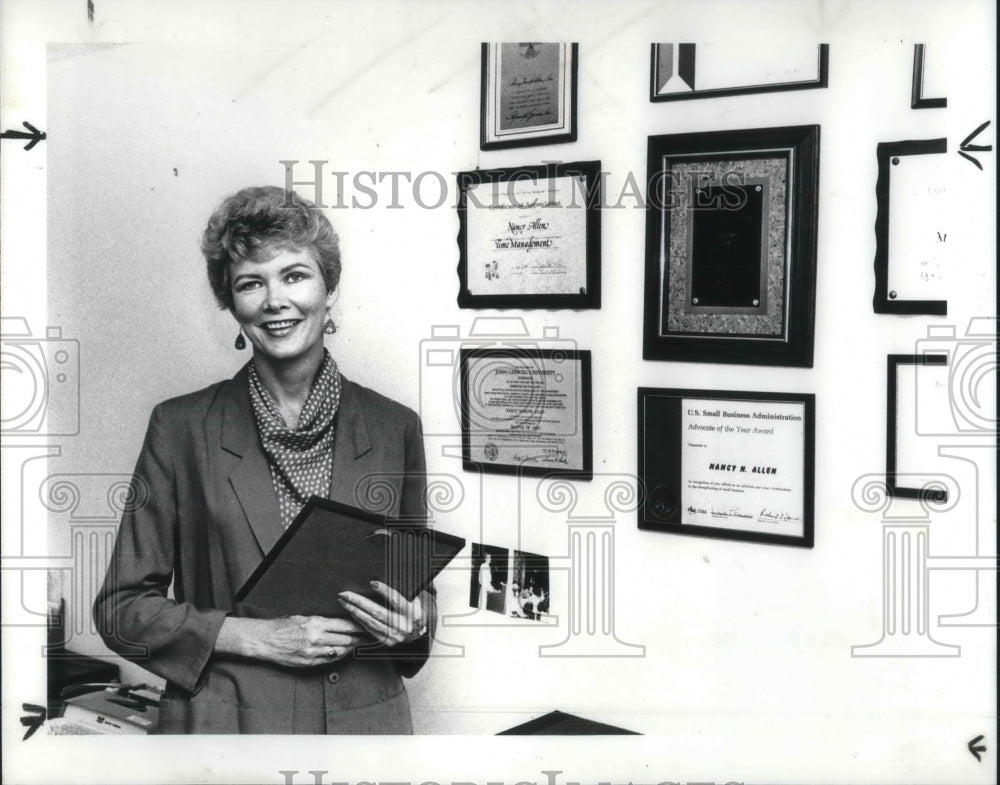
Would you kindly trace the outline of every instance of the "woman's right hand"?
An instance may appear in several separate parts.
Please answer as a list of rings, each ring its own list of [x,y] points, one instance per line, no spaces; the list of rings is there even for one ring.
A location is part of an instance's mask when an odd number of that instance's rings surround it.
[[[373,640],[358,623],[350,619],[295,615],[274,619],[255,619],[227,617],[223,623],[215,647],[216,652],[254,658],[285,666],[306,667],[332,663],[346,656],[357,646]]]

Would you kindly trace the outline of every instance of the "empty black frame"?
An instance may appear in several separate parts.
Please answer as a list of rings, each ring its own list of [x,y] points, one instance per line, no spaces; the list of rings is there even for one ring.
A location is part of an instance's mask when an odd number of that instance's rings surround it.
[[[819,88],[828,87],[829,61],[829,44],[818,44],[817,79],[755,85],[746,85],[700,90],[693,87],[695,71],[697,44],[689,43],[679,43],[679,69],[688,74],[693,89],[689,92],[663,94],[657,93],[657,75],[661,44],[652,42],[650,60],[650,102],[661,102],[698,99]]]
[[[697,536],[811,548],[814,544],[815,460],[815,398],[812,394],[639,387],[637,391],[637,467],[641,491],[641,502],[638,508],[638,529]],[[800,482],[802,491],[801,534],[789,535],[685,523],[684,519],[694,513],[684,507],[682,440],[690,437],[682,428],[682,415],[693,413],[687,408],[693,401],[706,400],[717,401],[721,408],[727,402],[758,403],[762,405],[801,407],[803,423],[801,452],[802,478],[787,478],[789,482]],[[717,458],[733,459],[730,455],[712,455]],[[758,515],[763,520],[764,509]]]
[[[652,360],[813,367],[820,126],[811,125],[655,136],[648,139],[646,249],[643,359]],[[744,308],[706,308],[691,299],[688,284],[696,254],[686,237],[693,238],[693,214],[707,210],[721,214],[737,212],[744,206],[735,186],[770,189],[762,218],[768,221],[765,234],[772,239],[761,250],[761,287],[767,283],[771,292],[763,289],[759,303],[751,300]],[[707,185],[719,187],[719,199],[703,205],[699,200]],[[738,204],[725,202],[727,189]],[[669,179],[673,188],[668,195],[664,187]],[[686,256],[676,249],[686,243]]]
[[[563,54],[569,60],[556,78],[564,81],[562,88],[566,103],[561,132],[553,133],[549,130],[533,133],[530,127],[508,138],[498,138],[501,132],[490,121],[491,114],[490,109],[492,98],[497,95],[501,74],[494,72],[495,61],[499,55],[499,47],[503,46],[505,42],[482,42],[481,47],[481,82],[480,149],[484,151],[574,142],[577,138],[577,79],[579,51],[578,43],[558,44],[566,48]],[[520,48],[537,46],[531,43],[513,44]]]
[[[914,51],[911,92],[911,109],[947,108],[947,97],[927,98],[923,97],[923,82],[925,51],[925,44],[914,44]]]
[[[459,252],[458,276],[459,280],[458,304],[460,308],[575,309],[599,309],[601,305],[601,161],[584,161],[472,170],[457,173],[459,231],[457,237]],[[469,189],[477,185],[489,183],[510,185],[519,181],[541,182],[566,177],[577,177],[582,179],[582,190],[572,189],[571,204],[563,206],[568,209],[578,207],[585,209],[584,237],[580,238],[557,238],[561,242],[577,242],[585,252],[585,260],[572,260],[584,270],[584,284],[576,293],[548,293],[525,290],[515,294],[475,294],[470,284],[473,270],[488,262],[489,248],[483,247],[469,248]],[[524,211],[543,219],[552,217],[554,208],[544,204],[524,206]],[[547,185],[541,190],[547,195],[553,194],[553,186]],[[500,207],[510,206],[497,198],[495,203]],[[512,204],[517,205],[516,197],[507,194]]]
[[[874,263],[875,286],[873,297],[874,313],[900,315],[947,315],[947,300],[902,300],[897,298],[894,291],[889,291],[889,234],[891,167],[900,164],[900,158],[913,155],[944,154],[947,150],[947,138],[913,140],[879,143],[877,147],[876,219],[875,224],[876,248]]]
[[[887,356],[887,378],[886,487],[890,497],[920,500],[925,499],[940,503],[948,501],[948,491],[945,487],[922,488],[909,488],[899,485],[898,462],[898,402],[899,398],[898,385],[898,369],[900,365],[916,365],[945,366],[949,363],[947,355],[935,353],[917,354],[918,355],[891,354]]]

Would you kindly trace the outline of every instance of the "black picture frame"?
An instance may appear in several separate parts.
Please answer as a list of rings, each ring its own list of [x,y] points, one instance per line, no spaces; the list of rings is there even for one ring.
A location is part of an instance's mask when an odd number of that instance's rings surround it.
[[[674,45],[663,43],[652,43],[650,59],[650,83],[649,94],[651,103],[735,96],[751,94],[822,88],[827,88],[829,79],[829,44],[819,44],[817,55],[817,75],[816,79],[795,80],[786,82],[750,85],[735,85],[723,88],[699,89],[694,88],[696,67],[697,43],[678,43],[678,73],[692,88],[690,92],[660,93],[657,86],[663,47]]]
[[[919,43],[914,45],[914,52],[912,74],[911,97],[911,109],[926,109],[947,108],[947,97],[925,98],[923,94],[923,87],[925,63],[925,44]]]
[[[720,539],[812,548],[814,544],[815,462],[815,395],[806,393],[762,392],[640,387],[637,391],[638,414],[637,465],[642,496],[638,511],[638,529]],[[688,409],[689,403],[704,400],[718,402],[721,413],[727,403],[739,402],[801,410],[803,419],[801,454],[802,476],[782,480],[801,483],[802,505],[798,531],[790,534],[753,530],[750,523],[746,529],[709,526],[685,522],[692,515],[706,512],[685,507],[685,490],[683,486],[682,440],[687,437],[682,428],[684,414],[699,414]],[[793,523],[791,518],[771,515],[762,508],[757,515],[758,528]],[[744,472],[745,466],[733,465],[733,478],[756,478],[762,476]],[[710,457],[733,458],[731,453]],[[693,438],[708,438],[697,432]]]
[[[539,43],[482,42],[481,47],[481,82],[480,149],[484,151],[575,142],[577,138],[577,74],[580,45],[557,42]],[[511,53],[515,47],[519,54],[553,46],[560,46],[560,67],[553,78],[557,85],[558,114],[563,115],[553,123],[517,128],[502,129],[499,120],[503,106],[502,79],[504,46]],[[531,81],[546,79],[551,71],[527,77]],[[524,110],[529,113],[545,106],[536,107]],[[508,88],[512,82],[507,79]]]
[[[601,161],[583,161],[464,171],[457,174],[458,189],[457,210],[459,222],[458,304],[460,308],[483,309],[599,309],[601,305]],[[544,249],[523,252],[517,248],[498,249],[483,242],[470,242],[470,214],[485,206],[484,214],[517,219],[521,225],[540,222],[548,227],[556,220],[568,221],[577,217],[556,212],[561,204],[555,196],[556,178],[563,179],[562,186],[570,190],[570,203],[561,206],[566,209],[582,209],[583,227],[575,227],[577,235],[569,236],[575,226],[564,226],[550,238],[533,230],[519,237],[503,237],[504,241],[549,240],[562,246],[564,257]],[[514,293],[489,293],[473,286],[474,277],[492,264],[494,274],[498,274],[498,259],[505,259],[507,264],[530,260],[532,253],[549,265],[564,265],[569,279],[580,285],[576,291],[554,292],[531,288],[530,283],[541,284],[544,276],[525,277]],[[538,185],[541,198],[548,200],[535,205],[528,202],[519,203],[512,190],[519,183]],[[470,206],[469,189],[486,184],[495,186],[487,202],[475,200],[476,206]],[[524,204],[523,209],[490,211],[492,207],[505,207],[510,204]],[[502,238],[490,238],[497,243]]]
[[[948,491],[946,487],[919,488],[907,487],[900,484],[900,475],[898,471],[898,405],[899,399],[898,368],[903,365],[948,366],[948,355],[940,353],[909,354],[891,354],[887,356],[886,463],[886,486],[888,494],[894,498],[932,501],[936,503],[944,503],[948,501]]]
[[[812,368],[813,358],[818,207],[820,126],[809,125],[728,131],[650,136],[648,141],[643,359]],[[715,303],[705,304],[693,294],[696,268],[702,270],[701,278],[714,290]],[[761,249],[756,259],[751,253],[756,246]],[[750,200],[754,192],[761,192],[756,202]]]
[[[874,261],[875,286],[873,296],[873,311],[878,314],[905,315],[947,315],[948,304],[946,300],[909,300],[899,299],[894,291],[889,289],[889,270],[890,248],[889,237],[890,225],[891,167],[900,164],[900,159],[907,156],[941,154],[947,153],[947,138],[936,138],[878,143],[876,152],[877,166],[875,238],[876,246]]]
[[[467,471],[525,476],[555,477],[586,481],[593,478],[591,353],[586,350],[531,348],[512,344],[502,348],[463,348],[460,353],[460,413],[463,468]],[[483,388],[489,373],[521,373],[526,369],[536,380],[554,379],[555,389],[540,383],[520,387],[512,407],[504,411],[504,401],[489,404],[502,413],[502,421],[495,425],[487,412],[473,411],[472,402],[474,394],[477,402],[490,393]],[[554,407],[548,405],[550,396],[573,421],[557,423],[554,429],[557,433],[545,433],[544,415]],[[577,380],[574,396],[559,396],[557,388],[565,381],[567,373]],[[475,361],[484,361],[486,372],[472,367]]]

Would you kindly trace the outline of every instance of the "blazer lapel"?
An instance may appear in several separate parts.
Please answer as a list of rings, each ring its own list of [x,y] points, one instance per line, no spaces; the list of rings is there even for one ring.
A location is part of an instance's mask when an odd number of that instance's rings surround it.
[[[224,403],[222,435],[222,448],[233,456],[229,477],[230,483],[263,554],[267,554],[284,532],[268,463],[260,443],[249,395],[249,384],[246,365],[227,385]],[[371,479],[364,456],[371,450],[372,444],[369,426],[354,383],[342,377],[341,399],[336,417],[330,498],[352,506],[366,508],[379,506],[377,500],[368,499]]]
[[[357,385],[342,377],[341,396],[335,423],[332,481],[330,492],[330,499],[356,507],[366,508],[372,506],[368,498],[371,479],[366,469],[367,463],[362,457],[372,448],[371,438],[365,412],[360,403]]]
[[[284,532],[281,522],[276,493],[273,488],[270,468],[260,443],[250,401],[247,365],[227,385],[223,417],[222,448],[238,459],[229,474],[229,479],[241,507],[263,553],[267,554]]]

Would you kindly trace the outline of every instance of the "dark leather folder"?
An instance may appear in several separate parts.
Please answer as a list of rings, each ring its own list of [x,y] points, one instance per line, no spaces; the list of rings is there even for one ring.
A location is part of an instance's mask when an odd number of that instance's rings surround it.
[[[433,579],[465,546],[465,539],[410,522],[401,522],[322,498],[313,496],[236,595],[236,614],[242,616],[272,618],[294,614],[344,618],[348,615],[337,601],[338,592],[352,591],[384,603],[369,585],[374,580],[389,585],[411,600],[428,587]]]

